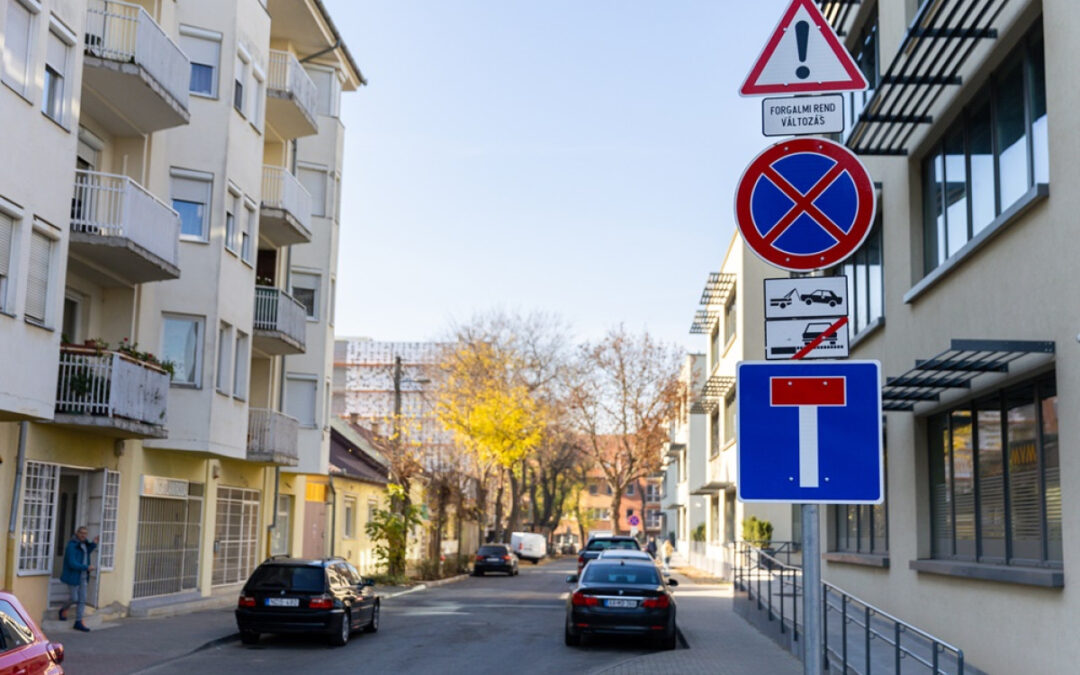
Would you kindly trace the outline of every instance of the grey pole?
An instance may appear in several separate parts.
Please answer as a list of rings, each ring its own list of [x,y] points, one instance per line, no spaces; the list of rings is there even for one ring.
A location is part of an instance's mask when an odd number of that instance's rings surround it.
[[[822,634],[822,596],[818,504],[802,504],[802,520],[803,596],[803,667],[804,675],[821,675],[823,671]]]

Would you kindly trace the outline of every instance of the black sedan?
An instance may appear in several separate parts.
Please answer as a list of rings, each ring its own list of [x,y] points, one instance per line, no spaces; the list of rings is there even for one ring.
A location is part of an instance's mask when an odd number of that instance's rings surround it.
[[[641,551],[640,545],[635,538],[628,536],[601,536],[591,538],[584,549],[580,551],[578,558],[578,569],[579,575],[587,563],[597,558],[601,552],[612,549],[631,550]]]
[[[597,559],[588,563],[581,575],[567,576],[567,583],[578,583],[566,601],[565,643],[569,646],[579,645],[584,637],[597,634],[642,636],[654,639],[663,649],[675,649],[677,639],[675,603],[669,588],[677,585],[677,580],[670,579],[665,582],[655,564],[650,561]]]
[[[518,558],[512,551],[510,546],[505,544],[490,544],[481,546],[478,550],[474,560],[473,571],[473,576],[482,576],[488,572],[498,572],[513,576],[518,575]]]
[[[344,646],[354,631],[360,629],[373,633],[379,629],[379,600],[372,581],[363,579],[353,566],[341,558],[314,560],[277,557],[266,560],[256,568],[242,590],[235,614],[242,642],[246,644],[257,644],[261,633],[309,633],[325,635],[333,645]]]

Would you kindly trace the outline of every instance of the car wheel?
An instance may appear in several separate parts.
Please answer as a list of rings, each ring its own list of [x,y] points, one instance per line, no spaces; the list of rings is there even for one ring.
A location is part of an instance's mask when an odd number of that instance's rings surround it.
[[[260,637],[259,633],[252,631],[244,630],[240,632],[240,639],[243,645],[253,645],[258,643]]]
[[[539,561],[539,559],[534,559],[531,561],[533,565],[538,565]]]
[[[804,303],[808,306],[812,305],[812,301],[811,299],[807,299]]]
[[[344,646],[348,643],[351,633],[351,619],[348,610],[341,615],[338,629],[335,633],[331,635],[331,644],[335,646]]]
[[[567,646],[579,646],[581,643],[581,636],[571,632],[569,625],[566,625],[564,631],[564,641]]]
[[[480,577],[484,576],[484,572],[478,570],[474,570],[472,574],[476,577]]]
[[[830,307],[835,307],[837,303],[835,302],[837,301],[830,301],[829,304]]]
[[[371,621],[364,627],[364,632],[369,633],[376,633],[379,628],[379,622],[380,606],[379,602],[376,602],[373,608]]]
[[[673,650],[677,648],[677,627],[675,621],[672,620],[669,633],[668,631],[662,638],[659,645],[662,650]]]

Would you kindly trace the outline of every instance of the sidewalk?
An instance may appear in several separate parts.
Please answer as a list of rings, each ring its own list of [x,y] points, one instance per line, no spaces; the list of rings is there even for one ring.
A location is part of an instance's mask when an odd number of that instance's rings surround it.
[[[596,672],[608,675],[758,675],[765,673],[772,675],[800,675],[803,671],[801,662],[739,617],[733,610],[733,592],[730,584],[716,584],[696,583],[685,575],[677,573],[673,576],[680,583],[675,591],[678,626],[689,647],[637,657]]]
[[[172,660],[202,649],[239,639],[232,607],[157,618],[129,618],[105,622],[97,629],[85,634],[68,628],[50,630],[47,637],[64,645],[65,655],[63,664],[65,671],[79,675],[124,675],[137,672],[163,662]],[[377,588],[381,598],[385,599],[458,580],[465,577],[453,577],[439,582],[428,582],[408,587],[384,586]]]

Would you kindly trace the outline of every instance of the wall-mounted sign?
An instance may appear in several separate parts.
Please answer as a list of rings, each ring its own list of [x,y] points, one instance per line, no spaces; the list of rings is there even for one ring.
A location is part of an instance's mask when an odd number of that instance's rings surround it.
[[[188,496],[188,481],[180,479],[143,475],[141,478],[141,487],[140,496],[186,499]]]

